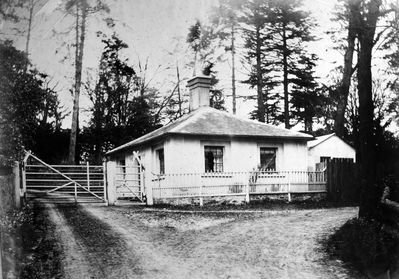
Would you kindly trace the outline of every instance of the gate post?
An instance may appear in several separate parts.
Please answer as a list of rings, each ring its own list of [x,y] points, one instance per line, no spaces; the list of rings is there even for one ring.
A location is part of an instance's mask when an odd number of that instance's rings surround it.
[[[22,162],[21,173],[22,171],[22,194],[24,202],[26,202],[26,167],[27,163],[28,155],[26,155],[23,161]],[[28,154],[30,153],[26,153]]]
[[[19,162],[16,161],[14,164],[13,168],[14,182],[14,203],[16,208],[20,208],[21,204],[20,199],[21,195],[20,186],[20,167]]]
[[[115,205],[116,203],[117,198],[116,191],[116,185],[115,181],[116,177],[116,162],[114,161],[107,161],[106,164],[107,174],[106,172],[107,180],[107,189],[108,205]]]
[[[153,205],[153,186],[152,179],[151,175],[146,175],[144,170],[143,169],[143,174],[145,183],[146,197],[147,206],[148,205]]]
[[[104,160],[102,165],[103,167],[103,193],[104,203],[105,201],[106,205],[108,205],[107,198],[106,187],[107,183],[107,176],[106,178],[107,172],[107,165],[105,160]]]

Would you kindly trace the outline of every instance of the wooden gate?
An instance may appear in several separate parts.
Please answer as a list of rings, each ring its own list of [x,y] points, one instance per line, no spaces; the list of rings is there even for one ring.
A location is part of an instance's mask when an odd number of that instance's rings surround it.
[[[358,166],[354,163],[352,159],[334,158],[327,163],[327,191],[328,199],[332,201],[353,202],[358,202],[359,200],[360,187],[358,176]]]
[[[104,165],[50,165],[28,152],[25,157],[22,175],[24,191],[27,198],[34,199],[40,199],[45,201],[65,203],[72,202],[106,202],[106,193],[105,170]]]
[[[116,177],[115,181],[117,200],[134,200],[142,202],[145,202],[144,167],[141,160],[139,155],[137,152],[133,152],[133,162],[128,163],[123,165],[120,164],[116,166]]]

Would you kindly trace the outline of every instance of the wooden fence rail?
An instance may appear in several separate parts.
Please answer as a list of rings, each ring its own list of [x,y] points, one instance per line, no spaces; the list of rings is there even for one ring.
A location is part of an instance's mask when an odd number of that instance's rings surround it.
[[[317,171],[313,172],[305,171],[253,171],[251,172],[235,172],[213,173],[195,173],[154,175],[152,180],[153,199],[185,198],[200,198],[200,202],[204,197],[241,196],[245,196],[246,201],[249,201],[249,195],[267,195],[286,194],[289,201],[291,200],[291,194],[300,193],[326,193],[326,176],[325,171]]]

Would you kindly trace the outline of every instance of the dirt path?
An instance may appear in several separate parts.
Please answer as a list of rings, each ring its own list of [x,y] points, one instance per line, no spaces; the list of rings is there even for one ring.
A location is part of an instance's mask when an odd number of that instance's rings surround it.
[[[66,278],[90,278],[89,264],[86,260],[85,256],[87,252],[84,245],[75,238],[73,233],[67,223],[65,219],[55,207],[54,205],[49,204],[45,204],[48,214],[50,221],[56,224],[55,234],[63,248],[63,257],[61,261],[63,265],[63,272]]]
[[[224,213],[206,212],[200,213],[149,211],[120,207],[106,207],[95,205],[88,206],[48,208],[53,211],[52,218],[59,226],[65,253],[65,278],[324,278],[359,278],[356,274],[347,269],[340,262],[328,260],[319,247],[319,240],[357,213],[355,208],[292,211],[282,212],[254,212],[248,213],[236,212]]]

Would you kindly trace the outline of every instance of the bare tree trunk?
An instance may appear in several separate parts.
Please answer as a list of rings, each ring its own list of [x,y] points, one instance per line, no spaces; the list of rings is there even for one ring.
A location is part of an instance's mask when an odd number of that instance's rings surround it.
[[[305,117],[304,121],[305,123],[305,132],[307,132],[312,133],[313,131],[313,121],[312,117]],[[305,114],[308,115],[310,114]]]
[[[284,102],[284,118],[285,128],[289,129],[290,127],[289,110],[289,106],[288,85],[288,63],[287,58],[288,60],[287,53],[287,46],[286,27],[284,22],[283,29],[283,78],[283,82]]]
[[[29,3],[29,11],[28,24],[27,37],[25,49],[26,54],[28,59],[29,59],[29,49],[31,34],[32,25],[33,17],[33,12],[35,4],[34,0],[30,0]],[[27,71],[28,65],[28,60],[25,66],[25,72]]]
[[[360,25],[358,35],[360,46],[358,62],[358,75],[359,114],[360,124],[359,128],[360,140],[360,162],[361,168],[360,175],[361,191],[360,196],[359,217],[363,217],[371,219],[377,218],[378,212],[379,196],[376,175],[376,150],[374,134],[373,111],[374,110],[372,92],[372,73],[371,69],[372,53],[376,24],[380,14],[379,8],[381,4],[380,0],[377,0],[368,2],[367,12],[366,16],[358,13]]]
[[[76,145],[78,129],[79,115],[79,102],[81,82],[82,72],[82,66],[83,54],[85,38],[85,33],[87,13],[86,7],[82,4],[81,11],[81,23],[79,26],[79,1],[77,4],[76,32],[75,71],[75,85],[74,100],[70,138],[69,153],[68,160],[71,164],[76,162]]]
[[[177,79],[177,84],[178,100],[178,114],[180,118],[182,115],[182,104],[180,88],[180,75],[179,71],[178,62],[176,63]]]
[[[232,23],[231,28],[231,46],[232,64],[232,108],[233,114],[236,114],[236,94],[235,75],[235,27],[234,23]]]
[[[344,64],[343,75],[341,83],[338,88],[338,98],[337,111],[334,124],[334,130],[336,134],[340,137],[344,135],[345,114],[351,81],[351,78],[353,73],[353,69],[352,65],[353,61],[353,55],[355,46],[356,32],[355,28],[357,24],[355,21],[357,17],[355,16],[356,11],[359,12],[360,8],[360,1],[349,1],[349,17],[348,19],[349,23],[348,27],[347,46],[344,57]]]
[[[46,124],[48,119],[49,105],[46,99],[44,110],[43,113],[43,117],[41,121],[41,125],[43,128]]]
[[[257,111],[258,117],[258,121],[263,122],[265,122],[265,113],[263,95],[263,83],[261,57],[261,44],[262,44],[260,36],[261,36],[260,31],[260,26],[256,26],[256,63],[257,85],[257,104],[258,106]]]

